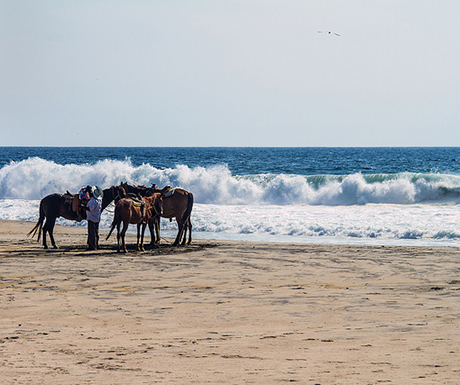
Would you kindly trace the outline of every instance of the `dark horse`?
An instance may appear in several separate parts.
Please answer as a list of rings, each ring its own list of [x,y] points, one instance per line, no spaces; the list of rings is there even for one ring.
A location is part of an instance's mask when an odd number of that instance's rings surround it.
[[[38,233],[38,237],[37,241],[40,241],[41,232],[43,228],[43,247],[48,250],[48,246],[46,240],[46,233],[48,232],[53,248],[58,248],[55,242],[53,234],[56,218],[61,217],[71,220],[80,221],[86,218],[86,214],[85,210],[82,210],[78,201],[78,195],[53,193],[43,198],[40,203],[39,212],[39,218],[37,223],[33,229],[27,235],[34,237]],[[102,210],[106,208],[112,201],[118,197],[122,197],[126,195],[124,189],[119,186],[113,186],[103,191]],[[72,199],[72,205],[65,202]],[[44,222],[46,217],[46,222]]]
[[[102,211],[113,201],[117,202],[120,198],[126,197],[127,193],[125,189],[120,185],[118,186],[111,186],[110,188],[103,190],[102,208],[101,212]]]
[[[121,240],[123,252],[127,253],[125,242],[125,235],[128,228],[129,224],[137,224],[137,251],[144,251],[143,243],[145,230],[147,224],[151,218],[159,217],[162,212],[162,202],[163,198],[160,193],[156,193],[151,196],[142,198],[143,207],[138,201],[130,198],[121,198],[116,204],[114,213],[114,217],[110,231],[106,238],[108,240],[116,225],[117,229],[117,251],[120,252],[120,240]],[[123,223],[123,227],[120,232],[120,224]]]
[[[194,200],[192,193],[180,188],[175,188],[173,194],[168,196],[164,195],[170,189],[169,185],[162,189],[158,189],[156,185],[152,183],[152,187],[140,186],[132,186],[126,183],[120,183],[127,193],[138,194],[142,196],[148,196],[154,193],[161,193],[163,196],[163,212],[161,217],[170,219],[175,218],[178,225],[178,233],[173,245],[177,245],[181,243],[182,236],[183,238],[182,244],[186,244],[186,235],[188,229],[189,235],[188,244],[190,244],[192,239],[192,226],[190,218]],[[149,228],[151,235],[151,244],[156,244],[160,242],[160,217],[151,218],[149,222]]]

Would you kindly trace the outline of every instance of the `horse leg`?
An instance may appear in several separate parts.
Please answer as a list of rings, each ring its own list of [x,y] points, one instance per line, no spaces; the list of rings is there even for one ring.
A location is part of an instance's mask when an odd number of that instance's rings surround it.
[[[192,226],[190,218],[189,217],[185,223],[184,222],[183,236],[182,245],[190,244],[191,242],[191,238]],[[187,241],[187,230],[189,234],[189,238],[187,243]]]
[[[120,222],[118,222],[117,225],[117,251],[119,254],[120,250],[120,241],[121,237],[120,230]]]
[[[45,249],[49,249],[48,248],[46,241],[46,232],[48,232],[53,248],[57,249],[58,248],[55,242],[53,232],[55,224],[56,218],[47,218],[46,222],[43,229],[43,244]]]
[[[122,246],[124,254],[125,253],[127,253],[127,251],[125,243],[125,235],[129,225],[129,222],[125,222],[124,220],[123,224],[123,228],[121,232]]]
[[[157,237],[156,243],[159,244],[160,244],[160,217],[158,217],[155,219],[155,223],[156,239]]]
[[[184,223],[183,232],[183,237],[181,243],[181,245],[185,245],[186,243],[187,234],[188,226],[187,222]]]
[[[189,233],[189,238],[187,244],[189,244],[190,246],[192,239],[192,228],[191,219],[189,218],[187,222],[187,226]],[[184,241],[185,243],[185,238],[186,238],[184,234]]]
[[[175,240],[173,244],[173,246],[175,246],[179,245],[182,238],[182,236],[184,228],[184,223],[178,218],[180,217],[176,217],[176,221],[178,225],[178,233]]]
[[[53,227],[49,232],[50,239],[54,249],[58,249],[58,247],[55,242],[53,232]]]
[[[42,232],[43,230],[43,243],[44,249],[48,249],[48,246],[46,240],[46,235],[47,231],[48,231],[46,227],[44,225]]]
[[[183,222],[184,220],[183,227],[184,231],[182,244],[185,245],[186,243],[187,229],[189,232],[189,237],[188,244],[190,244],[192,239],[192,230],[191,217],[191,213],[193,206],[193,194],[189,193],[188,192],[187,197],[188,197],[187,208],[182,217]]]
[[[147,224],[145,223],[143,223],[141,229],[141,238],[140,251],[145,251],[144,246],[144,237],[145,231]],[[140,226],[139,224],[138,226]]]
[[[151,218],[148,223],[149,228],[151,236],[151,240],[150,244],[152,245],[159,244],[160,242],[160,217],[156,217],[158,218]]]
[[[141,225],[139,222],[137,225],[137,238],[136,251],[142,251],[142,247],[141,247],[139,242],[140,238]]]
[[[155,234],[155,219],[151,218],[150,218],[148,222],[148,225],[151,236],[151,240],[150,244],[153,245],[156,243]]]

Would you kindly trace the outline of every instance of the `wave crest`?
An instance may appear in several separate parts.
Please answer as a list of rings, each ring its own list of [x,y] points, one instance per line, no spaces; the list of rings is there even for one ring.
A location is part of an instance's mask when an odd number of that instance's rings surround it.
[[[76,193],[83,185],[98,185],[104,188],[118,184],[123,181],[133,184],[149,185],[155,182],[160,188],[167,184],[178,187],[182,187],[194,193],[196,202],[204,204],[233,205],[268,204],[281,205],[298,204],[335,206],[342,205],[361,205],[369,203],[404,204],[411,204],[429,201],[434,202],[444,202],[449,199],[455,203],[460,196],[460,177],[455,175],[402,173],[398,174],[379,174],[369,175],[355,174],[339,176],[325,175],[302,176],[281,174],[277,175],[265,174],[234,176],[226,165],[191,168],[185,165],[178,165],[172,168],[156,168],[147,163],[134,167],[129,159],[122,161],[104,159],[93,164],[71,164],[61,165],[36,157],[17,162],[12,162],[0,169],[0,199],[39,199],[51,193],[70,191]]]

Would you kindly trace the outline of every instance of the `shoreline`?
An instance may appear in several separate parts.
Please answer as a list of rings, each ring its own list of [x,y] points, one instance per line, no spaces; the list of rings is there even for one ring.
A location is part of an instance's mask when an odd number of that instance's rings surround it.
[[[101,251],[85,252],[86,228],[55,226],[55,237],[60,249],[43,250],[42,245],[26,237],[34,222],[0,221],[0,356],[1,384],[20,383],[66,384],[83,383],[93,384],[152,383],[177,384],[200,383],[272,383],[295,382],[304,384],[456,383],[460,374],[459,353],[460,299],[460,248],[448,246],[370,246],[366,245],[275,243],[194,239],[191,246],[173,248],[166,244],[142,253],[133,251],[135,235],[127,233],[128,254],[116,253],[116,234],[105,242],[105,231],[101,231]]]
[[[240,235],[216,233],[210,232],[202,233],[193,231],[193,239],[197,241],[226,242],[268,243],[271,244],[320,245],[369,246],[380,247],[436,247],[460,248],[460,241],[455,239],[447,241],[443,240],[402,238],[388,239],[379,237],[371,238],[362,238],[358,237],[354,238],[331,236],[319,236],[321,237],[280,235],[248,234]],[[81,231],[87,231],[86,221],[82,221],[82,226],[74,226],[61,223],[55,225],[65,229],[77,228]],[[9,222],[30,223],[32,228],[36,224],[36,220],[0,219],[0,224]],[[161,237],[166,240],[175,238],[177,232],[175,228],[174,230],[162,231],[162,234],[169,234]],[[130,225],[127,232],[131,236],[136,236],[136,229],[134,225]],[[101,234],[107,234],[110,227],[100,227]],[[150,232],[146,228],[145,235],[145,239],[150,243]],[[116,228],[110,239],[116,243]],[[75,223],[70,220],[69,223]],[[102,242],[107,243],[103,239]],[[73,231],[69,230],[70,234]],[[109,245],[112,242],[108,241]]]

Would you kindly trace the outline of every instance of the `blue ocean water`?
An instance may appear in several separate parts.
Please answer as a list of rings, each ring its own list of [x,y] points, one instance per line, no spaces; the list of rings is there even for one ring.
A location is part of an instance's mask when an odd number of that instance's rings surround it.
[[[318,242],[458,245],[460,241],[460,148],[195,148],[133,148],[0,147],[0,219],[37,220],[39,200],[50,193],[70,191],[77,192],[81,186],[89,184],[105,188],[124,181],[134,184],[156,184],[161,187],[167,184],[187,189],[195,195],[195,204],[192,217],[195,236],[205,238],[299,242]],[[176,224],[162,221],[164,235],[174,235]],[[103,213],[102,227],[109,227],[112,219],[110,209]],[[62,220],[63,225],[84,225]]]
[[[149,163],[153,168],[172,167],[180,164],[192,167],[208,167],[225,163],[233,175],[245,175],[269,173],[273,174],[322,175],[347,175],[355,173],[370,174],[396,174],[404,172],[429,173],[447,173],[460,174],[460,147],[408,148],[251,148],[244,147],[240,148],[199,148],[101,147],[0,147],[0,168],[12,161],[18,162],[32,157],[37,157],[63,165],[68,164],[92,164],[105,159],[123,161],[129,158],[134,167]]]

